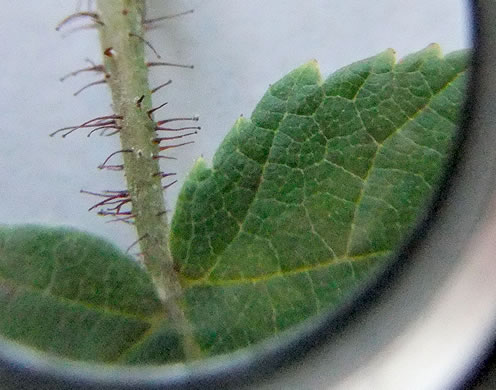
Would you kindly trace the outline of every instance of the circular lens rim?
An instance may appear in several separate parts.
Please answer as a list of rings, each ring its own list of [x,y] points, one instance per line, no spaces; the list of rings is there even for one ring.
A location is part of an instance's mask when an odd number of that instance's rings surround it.
[[[457,148],[445,170],[443,179],[428,213],[398,252],[396,257],[374,278],[370,280],[350,299],[342,304],[338,309],[296,328],[281,340],[265,342],[248,351],[207,359],[203,362],[186,367],[182,365],[149,369],[100,366],[80,363],[68,364],[56,359],[45,360],[41,357],[31,356],[29,350],[15,347],[10,341],[0,339],[0,376],[13,386],[22,381],[23,385],[32,384],[33,388],[136,389],[189,389],[193,386],[204,389],[234,388],[268,378],[282,369],[290,370],[299,362],[305,361],[312,352],[331,348],[337,334],[342,336],[353,320],[363,319],[374,305],[393,298],[385,296],[389,293],[391,285],[398,283],[398,275],[410,272],[418,247],[422,246],[428,233],[437,228],[438,215],[446,210],[446,201],[457,189],[453,179],[472,156],[466,152],[465,143],[478,129],[474,129],[473,122],[479,104],[491,104],[491,102],[481,102],[478,89],[491,74],[489,69],[484,68],[485,58],[496,52],[496,44],[491,44],[491,39],[496,43],[496,31],[482,15],[492,7],[489,1],[475,1],[471,3],[472,9],[472,40],[474,47],[471,78],[467,101],[457,141]],[[486,209],[487,205],[483,201],[478,207],[479,212]]]

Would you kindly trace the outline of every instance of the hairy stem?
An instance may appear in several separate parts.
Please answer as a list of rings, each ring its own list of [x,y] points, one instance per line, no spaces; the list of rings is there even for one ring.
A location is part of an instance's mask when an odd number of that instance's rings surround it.
[[[146,267],[152,278],[170,321],[183,334],[185,358],[198,358],[199,349],[194,340],[190,326],[180,305],[181,289],[178,276],[173,267],[173,262],[168,246],[168,225],[164,200],[164,192],[158,159],[152,158],[159,154],[159,146],[152,141],[156,138],[155,123],[147,113],[151,108],[151,93],[148,81],[148,70],[145,60],[144,26],[145,14],[145,0],[99,0],[97,4],[101,23],[100,36],[106,72],[109,76],[107,82],[111,88],[114,112],[123,118],[119,122],[122,148],[133,152],[123,153],[125,174],[140,245]]]

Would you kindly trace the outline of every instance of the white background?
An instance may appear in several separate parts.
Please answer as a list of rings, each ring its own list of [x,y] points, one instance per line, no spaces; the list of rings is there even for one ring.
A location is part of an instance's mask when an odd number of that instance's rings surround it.
[[[175,152],[178,161],[169,163],[168,170],[178,172],[180,183],[200,154],[210,161],[216,148],[239,115],[249,115],[269,85],[294,68],[314,58],[318,60],[325,76],[351,62],[374,55],[390,47],[396,49],[399,57],[420,49],[432,42],[438,42],[446,52],[470,46],[468,7],[460,0],[419,0],[415,1],[389,0],[360,1],[290,0],[156,0],[150,2],[149,16],[154,17],[195,8],[195,14],[171,20],[149,34],[148,38],[167,61],[196,65],[194,70],[156,68],[151,71],[152,87],[173,78],[174,84],[156,94],[155,104],[170,101],[158,119],[179,115],[200,115],[202,130],[195,140],[196,144]],[[83,132],[64,139],[47,137],[50,132],[60,127],[74,125],[97,116],[110,113],[110,96],[105,86],[97,86],[74,98],[71,93],[97,77],[86,75],[60,83],[58,78],[68,72],[86,66],[85,57],[100,62],[96,30],[79,31],[65,36],[53,29],[61,19],[75,11],[78,2],[63,0],[26,0],[21,2],[4,1],[1,8],[0,113],[0,224],[37,223],[72,226],[105,236],[125,248],[135,240],[133,230],[123,224],[105,224],[106,220],[86,211],[96,200],[79,193],[80,189],[99,191],[124,189],[122,173],[100,171],[96,168],[108,154],[120,148],[117,137],[95,137],[88,139]],[[168,192],[168,205],[172,209],[181,185],[176,185]],[[66,31],[82,23],[74,22]]]

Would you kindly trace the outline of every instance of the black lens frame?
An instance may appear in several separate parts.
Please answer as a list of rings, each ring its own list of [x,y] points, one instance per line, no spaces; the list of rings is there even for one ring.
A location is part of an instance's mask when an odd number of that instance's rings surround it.
[[[496,172],[495,153],[486,153],[490,145],[496,153],[496,136],[490,135],[496,122],[496,77],[492,74],[496,68],[496,6],[489,0],[471,1],[472,12],[473,46],[472,68],[467,101],[465,105],[457,141],[458,146],[445,172],[444,178],[433,203],[425,217],[386,268],[338,309],[320,318],[306,323],[280,341],[263,343],[248,354],[235,354],[230,358],[209,359],[188,369],[169,370],[165,367],[162,374],[123,368],[109,368],[107,374],[87,366],[66,367],[27,360],[25,353],[14,354],[0,339],[0,384],[2,388],[23,389],[91,389],[108,390],[141,389],[145,390],[166,389],[170,390],[239,388],[248,385],[256,386],[268,380],[276,381],[299,370],[306,365],[311,367],[314,361],[332,349],[337,338],[356,337],[357,328],[351,324],[364,323],[373,310],[391,300],[391,291],[402,284],[407,274],[418,271],[415,265],[423,263],[418,258],[419,249],[426,245],[432,232],[442,229],[442,215],[459,212],[462,205],[456,203],[457,196],[464,192],[471,171],[478,172],[486,166]],[[473,197],[465,210],[470,215],[459,223],[465,223],[467,233],[473,231],[476,222],[487,210],[495,179],[495,174],[473,181],[480,195]],[[413,304],[421,305],[425,300],[421,300]],[[465,374],[460,373],[460,382]],[[484,354],[481,350],[481,360]]]

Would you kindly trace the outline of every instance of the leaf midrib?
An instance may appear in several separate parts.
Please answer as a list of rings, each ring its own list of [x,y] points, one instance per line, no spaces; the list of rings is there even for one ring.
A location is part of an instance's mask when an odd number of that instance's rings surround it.
[[[374,168],[376,160],[386,141],[403,130],[408,124],[427,109],[434,99],[443,92],[463,74],[467,71],[465,69],[458,72],[441,88],[430,96],[429,100],[412,115],[406,118],[405,122],[384,139],[381,143],[378,143],[373,136],[369,134],[377,145],[378,145],[366,174],[363,180],[359,195],[355,203],[355,208],[353,218],[350,225],[350,232],[347,241],[346,251],[344,257],[349,258],[353,258],[353,256],[349,256],[349,252],[354,229],[356,225],[355,220],[367,185],[367,181]],[[193,279],[188,278],[182,275],[181,280],[185,283],[185,287],[194,284],[209,283],[211,274],[218,265],[222,254],[229,248],[242,231],[244,220],[239,229],[222,251],[216,254],[216,261],[201,277]],[[264,180],[264,175],[266,168],[269,163],[270,154],[273,146],[273,142],[279,132],[281,124],[289,113],[286,110],[276,129],[270,129],[254,124],[256,126],[273,132],[272,142],[266,158],[262,167],[260,178],[258,183],[255,195],[246,210],[245,217],[249,214],[252,206],[258,198],[260,187]],[[368,78],[375,72],[371,71],[365,79],[358,89],[359,90],[355,95],[355,101],[359,91],[363,88]],[[323,90],[324,80],[320,79],[316,85],[322,90],[323,96],[327,96]],[[307,117],[312,117],[325,100],[323,99],[311,115],[307,115]],[[292,89],[294,91],[302,75],[295,82]],[[270,277],[274,274],[260,275],[259,278]],[[363,125],[363,121],[360,113],[357,109],[358,116]],[[391,71],[395,76],[394,68],[399,64],[395,63]],[[292,91],[285,101],[287,103],[293,92]],[[228,283],[233,279],[223,279]],[[366,130],[366,125],[363,129]],[[251,119],[248,120],[253,123]],[[246,280],[253,280],[249,278]]]
[[[231,279],[191,279],[184,277],[182,279],[184,288],[187,289],[195,287],[204,287],[211,286],[216,287],[233,286],[241,284],[252,284],[269,281],[276,278],[283,278],[309,272],[342,264],[369,260],[370,259],[376,257],[386,257],[394,252],[391,250],[383,250],[371,253],[353,256],[343,256],[336,258],[326,259],[328,260],[314,264],[301,267],[286,271],[282,271],[264,274],[254,277],[250,277]]]
[[[141,321],[150,325],[154,324],[154,316],[145,317],[132,313],[124,312],[119,310],[102,307],[86,302],[72,300],[62,296],[51,294],[47,294],[44,289],[38,288],[31,285],[19,284],[14,280],[3,277],[5,276],[0,276],[0,283],[6,284],[13,289],[15,294],[17,289],[21,289],[25,291],[33,293],[40,296],[47,296],[60,302],[67,305],[77,305],[91,311],[108,315],[118,316],[124,318]]]

